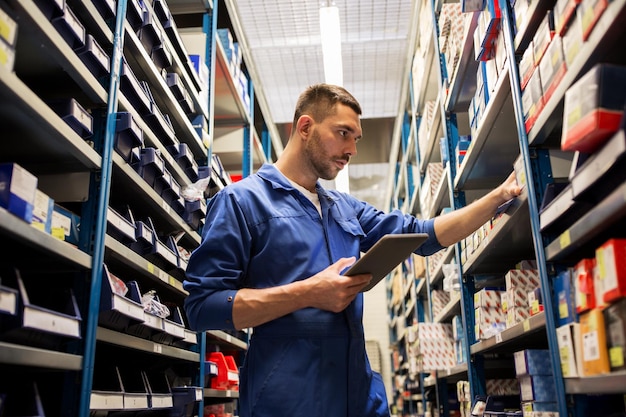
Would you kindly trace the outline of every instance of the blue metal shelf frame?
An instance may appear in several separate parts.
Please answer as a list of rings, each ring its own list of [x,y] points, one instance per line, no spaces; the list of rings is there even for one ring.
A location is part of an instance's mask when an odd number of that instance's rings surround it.
[[[555,383],[556,398],[559,415],[567,416],[567,408],[565,390],[556,335],[556,326],[551,286],[548,274],[543,240],[540,230],[538,205],[537,201],[539,194],[534,180],[527,180],[526,184],[533,242],[541,283],[541,293],[546,313],[546,331]],[[535,171],[531,160],[531,151],[529,147],[528,138],[524,122],[520,79],[515,52],[513,21],[507,0],[499,0],[499,6],[502,12],[502,27],[506,48],[511,90],[521,153],[527,178],[541,177],[541,172]]]
[[[245,178],[253,173],[253,151],[254,132],[253,114],[254,90],[252,80],[249,80],[249,91],[248,91],[250,98],[250,108],[248,109],[249,117],[248,123],[244,127],[243,142],[243,158],[242,165],[243,163],[242,176]]]
[[[456,210],[466,205],[465,192],[454,189],[454,179],[456,175],[456,167],[452,161],[459,138],[456,114],[446,112],[444,100],[438,105],[443,123],[443,133],[449,159],[446,169],[448,181],[449,196],[452,210]],[[471,281],[462,285],[461,298],[460,302],[462,306],[461,315],[463,325],[469,334],[463,347],[468,363],[468,376],[472,398],[474,394],[473,387],[484,387],[484,372],[481,360],[471,361],[470,343],[473,338],[474,328],[473,323],[474,311],[467,311],[467,306],[473,305],[473,294],[474,286],[472,277],[465,277]],[[444,56],[441,52],[439,44],[438,11],[434,0],[432,4],[434,53],[439,62],[438,81],[441,91],[448,77]],[[445,380],[437,380],[437,393],[439,406],[443,416],[449,416],[447,384]],[[455,247],[455,261],[458,266],[462,277],[461,244],[457,243]],[[428,289],[430,295],[430,285]]]
[[[97,211],[95,219],[95,229],[93,241],[92,268],[91,272],[89,304],[85,327],[85,343],[78,415],[83,416],[90,416],[90,399],[93,380],[98,320],[100,305],[100,296],[103,271],[107,217],[107,211],[110,193],[110,187],[112,172],[112,159],[118,102],[117,98],[119,89],[122,66],[124,29],[127,0],[118,0],[111,61],[114,63],[110,78],[106,116],[106,125],[102,147],[102,165],[98,184],[91,184],[92,190],[98,186]]]

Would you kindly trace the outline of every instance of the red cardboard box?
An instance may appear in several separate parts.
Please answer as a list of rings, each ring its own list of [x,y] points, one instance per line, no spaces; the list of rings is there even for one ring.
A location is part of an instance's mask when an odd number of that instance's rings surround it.
[[[602,281],[603,290],[603,294],[602,298],[604,302],[609,303],[622,297],[626,296],[626,239],[610,239],[596,250],[596,261],[599,277]]]

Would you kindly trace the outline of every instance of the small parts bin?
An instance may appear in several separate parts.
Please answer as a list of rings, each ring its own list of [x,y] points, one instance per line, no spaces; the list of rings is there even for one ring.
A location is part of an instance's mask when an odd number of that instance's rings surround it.
[[[210,388],[221,390],[233,390],[238,391],[239,385],[239,372],[233,356],[229,355],[225,355],[221,352],[210,352],[208,355],[207,360],[216,364],[218,370],[217,375],[211,379]]]

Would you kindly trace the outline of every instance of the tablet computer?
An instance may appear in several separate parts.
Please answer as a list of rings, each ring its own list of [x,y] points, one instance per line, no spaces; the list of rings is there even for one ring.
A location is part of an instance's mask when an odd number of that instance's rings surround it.
[[[372,281],[361,291],[368,291],[393,270],[398,265],[406,259],[420,246],[428,239],[428,235],[421,233],[389,234],[385,235],[380,239],[359,259],[347,270],[343,274],[347,276],[367,273],[372,274]]]

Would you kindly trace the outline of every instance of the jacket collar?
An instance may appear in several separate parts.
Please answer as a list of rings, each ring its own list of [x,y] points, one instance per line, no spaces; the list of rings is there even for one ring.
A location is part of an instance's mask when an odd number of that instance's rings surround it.
[[[264,163],[257,172],[257,175],[271,184],[274,189],[295,190],[287,178],[272,164]],[[319,196],[327,200],[333,201],[337,200],[337,197],[331,194],[320,185],[319,180],[316,184],[316,189]]]

